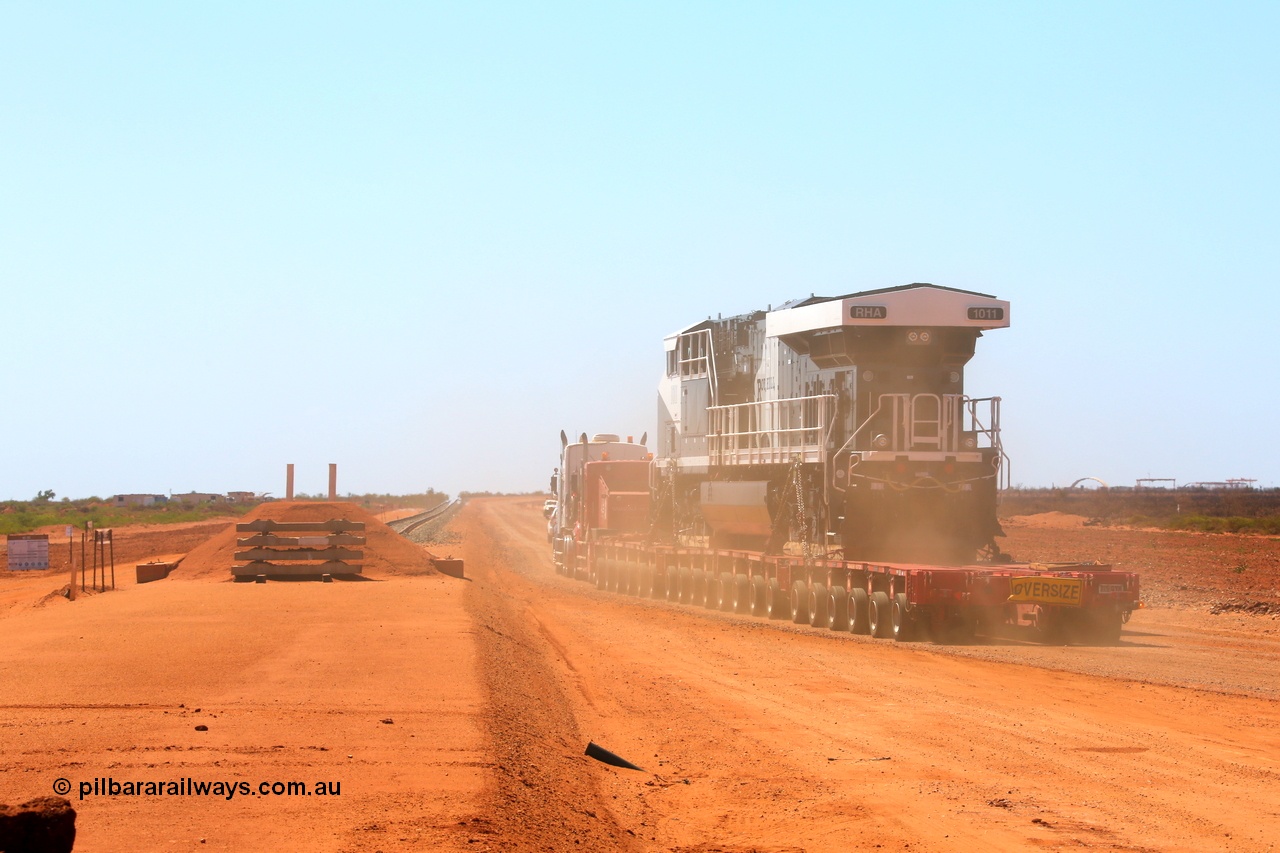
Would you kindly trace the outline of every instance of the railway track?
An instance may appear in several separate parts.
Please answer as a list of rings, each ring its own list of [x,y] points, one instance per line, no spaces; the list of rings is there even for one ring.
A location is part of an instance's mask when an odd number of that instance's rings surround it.
[[[388,522],[388,526],[396,532],[406,536],[421,526],[440,517],[451,510],[455,510],[461,506],[461,499],[456,499],[450,502],[443,503],[419,514]]]

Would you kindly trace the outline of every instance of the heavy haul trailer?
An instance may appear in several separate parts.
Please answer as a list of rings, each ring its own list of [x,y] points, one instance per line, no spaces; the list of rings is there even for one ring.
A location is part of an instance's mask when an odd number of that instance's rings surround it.
[[[939,642],[964,642],[975,636],[1024,636],[1044,642],[1116,642],[1132,610],[1140,606],[1138,575],[1091,563],[1053,564],[1010,563],[963,566],[869,563],[725,549],[657,545],[615,537],[591,537],[574,574],[604,590],[831,629],[905,641],[929,638]]]
[[[810,297],[763,311],[695,323],[665,338],[666,370],[659,386],[656,456],[611,434],[570,444],[562,433],[562,469],[553,482],[563,516],[552,524],[555,560],[561,570],[604,586],[623,587],[770,616],[907,638],[926,630],[939,639],[1011,626],[1030,627],[1048,641],[1072,636],[1113,640],[1138,602],[1138,578],[1094,564],[1015,564],[998,548],[997,494],[1008,478],[1008,460],[1000,437],[1000,397],[971,397],[965,392],[964,371],[983,332],[1009,326],[1009,303],[984,294],[921,283],[832,297]],[[638,471],[652,459],[647,523],[640,522]]]

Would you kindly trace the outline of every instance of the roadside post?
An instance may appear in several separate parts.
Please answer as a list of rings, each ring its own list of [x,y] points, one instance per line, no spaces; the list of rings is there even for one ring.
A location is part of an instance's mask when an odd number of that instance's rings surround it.
[[[76,600],[75,577],[74,548],[74,534],[75,530],[72,525],[66,525],[65,530],[68,541],[69,584],[68,585],[68,599],[72,601]]]

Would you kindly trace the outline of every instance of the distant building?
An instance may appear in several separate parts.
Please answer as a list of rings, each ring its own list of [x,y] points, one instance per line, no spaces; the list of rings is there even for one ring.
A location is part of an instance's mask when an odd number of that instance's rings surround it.
[[[256,493],[249,491],[231,491],[227,493],[227,500],[231,502],[251,502],[257,500]]]
[[[184,504],[191,505],[224,500],[225,496],[218,493],[199,493],[194,491],[187,493],[171,495],[170,500],[180,502]]]
[[[163,495],[145,494],[120,494],[113,496],[110,500],[113,505],[118,506],[149,506],[166,503],[169,499]]]

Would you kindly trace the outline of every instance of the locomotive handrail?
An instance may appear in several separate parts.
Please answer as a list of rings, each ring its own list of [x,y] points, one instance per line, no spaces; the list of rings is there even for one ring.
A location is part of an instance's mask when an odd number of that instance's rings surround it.
[[[876,408],[849,436],[836,453],[854,452],[856,439],[884,411],[886,397],[893,405],[894,421],[890,430],[892,437],[888,450],[902,452],[914,449],[917,444],[931,444],[941,450],[957,450],[964,424],[954,421],[955,409],[966,409],[975,434],[987,437],[990,446],[1004,458],[1004,452],[1000,440],[999,411],[1000,397],[969,398],[958,395],[940,395],[926,393],[914,394],[879,394]],[[922,421],[915,414],[915,403],[918,398],[927,398],[935,402],[939,413],[937,418],[928,418]],[[978,416],[977,407],[979,403],[990,403],[991,424],[988,428]],[[921,436],[916,434],[917,424],[936,425],[937,435]]]
[[[980,435],[986,435],[992,448],[997,451],[996,462],[998,467],[997,476],[997,489],[1008,489],[1011,476],[1011,461],[1004,449],[1001,441],[1000,412],[1001,396],[991,397],[966,399],[970,420],[975,428],[974,432]],[[991,421],[991,427],[984,426],[977,413],[977,405],[984,402],[988,403]]]
[[[808,462],[825,462],[825,449],[834,425],[835,395],[815,395],[807,397],[790,398],[708,407],[711,423],[707,438],[709,458],[713,464],[768,464],[789,462],[798,454]]]
[[[854,429],[844,444],[836,451],[836,455],[846,452],[851,452],[851,446],[859,434],[865,428],[879,415],[883,407],[883,400],[886,395],[882,395],[878,398],[876,408],[858,427]]]

